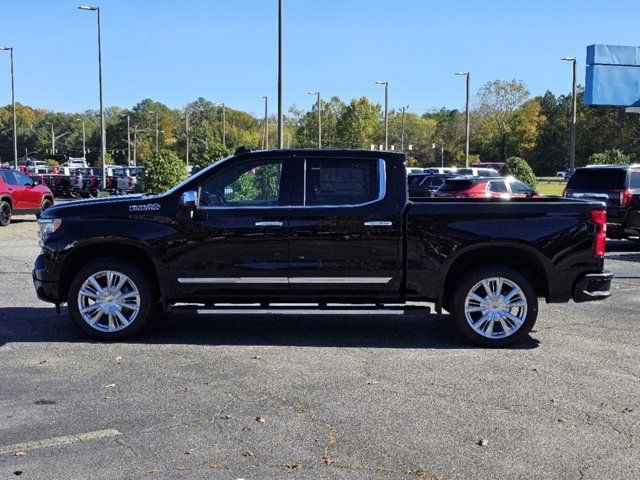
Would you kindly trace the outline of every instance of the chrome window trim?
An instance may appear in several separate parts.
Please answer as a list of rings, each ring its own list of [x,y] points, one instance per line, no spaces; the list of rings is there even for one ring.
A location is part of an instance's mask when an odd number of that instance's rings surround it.
[[[386,284],[392,281],[393,277],[179,277],[178,282],[182,284]]]
[[[302,208],[306,209],[329,208],[350,208],[366,206],[376,203],[384,199],[386,195],[386,187],[387,179],[384,159],[378,158],[379,193],[377,198],[367,202],[356,204],[326,205],[306,205],[306,165],[307,159],[304,160],[303,187],[303,205],[288,205],[266,206],[198,206],[196,209],[209,210],[264,209],[281,209]]]

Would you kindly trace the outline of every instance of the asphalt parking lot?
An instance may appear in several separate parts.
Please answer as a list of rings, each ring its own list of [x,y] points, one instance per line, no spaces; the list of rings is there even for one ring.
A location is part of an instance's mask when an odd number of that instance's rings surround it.
[[[65,316],[36,299],[30,277],[33,261],[38,252],[35,218],[19,217],[0,234],[0,478],[51,479],[175,478],[266,479],[557,478],[640,479],[640,249],[628,242],[610,242],[606,266],[617,274],[612,298],[595,304],[541,305],[539,320],[525,345],[507,350],[485,350],[467,345],[454,331],[447,316],[415,316],[403,318],[204,318],[182,315],[163,316],[142,337],[122,343],[101,343],[84,338]]]

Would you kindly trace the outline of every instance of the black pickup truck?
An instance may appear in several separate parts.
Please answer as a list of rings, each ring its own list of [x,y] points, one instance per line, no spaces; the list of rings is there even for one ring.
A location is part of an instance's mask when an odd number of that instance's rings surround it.
[[[42,252],[35,262],[33,277],[38,297],[59,306],[66,301],[71,318],[86,333],[104,339],[118,339],[138,332],[158,309],[190,308],[201,314],[349,313],[380,314],[396,313],[408,302],[434,302],[437,310],[448,310],[462,333],[477,344],[501,346],[524,340],[537,318],[539,297],[551,302],[602,300],[610,295],[611,274],[603,270],[606,216],[602,202],[543,197],[511,200],[426,198],[414,203],[408,200],[405,155],[389,152],[346,150],[288,150],[251,152],[244,150],[203,170],[162,195],[131,196],[74,202],[48,209],[40,220]]]

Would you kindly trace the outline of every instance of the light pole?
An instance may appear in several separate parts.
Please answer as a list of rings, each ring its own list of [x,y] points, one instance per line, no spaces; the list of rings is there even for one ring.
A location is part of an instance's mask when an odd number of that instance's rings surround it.
[[[260,98],[264,100],[264,128],[263,145],[263,149],[266,150],[268,149],[268,97],[266,96],[259,96],[256,98]]]
[[[205,137],[204,139],[200,137],[193,137],[194,139],[202,143],[205,147],[205,151],[208,150],[208,139]]]
[[[103,95],[102,72],[102,62],[101,39],[101,15],[99,7],[87,6],[79,6],[78,9],[89,11],[97,11],[98,31],[98,55],[99,77],[99,88],[100,108],[101,130],[101,148],[102,170],[102,186],[103,190],[106,189],[106,140],[105,121],[103,105]]]
[[[283,120],[282,97],[282,57],[282,0],[278,0],[278,148],[283,149]]]
[[[69,134],[70,132],[68,131],[59,135],[55,135],[54,129],[54,125],[52,124],[48,124],[50,125],[51,143],[51,153],[54,154],[56,153],[56,141],[61,138]]]
[[[16,114],[15,95],[14,72],[14,57],[13,55],[14,51],[13,47],[0,47],[1,51],[10,51],[10,63],[11,79],[12,99],[13,121],[13,139],[14,161],[14,165],[17,170],[18,167],[17,139],[17,119]]]
[[[188,168],[189,166],[189,113],[188,109],[185,109],[185,124],[186,146],[186,164]]]
[[[75,120],[81,122],[82,128],[82,147],[83,157],[86,161],[86,138],[85,123],[84,119],[80,118],[78,118]]]
[[[322,135],[321,112],[321,100],[320,93],[319,91],[317,92],[308,92],[309,95],[316,95],[317,97],[316,106],[318,113],[318,147],[320,150],[322,143]]]
[[[407,105],[402,107],[401,112],[402,110],[401,121],[401,151],[404,152],[405,129],[405,112],[409,107],[409,105]]]
[[[572,62],[573,66],[572,102],[572,111],[571,134],[571,139],[570,166],[572,173],[575,169],[576,136],[577,112],[577,61],[575,57],[564,57],[560,60]]]
[[[385,85],[384,111],[385,133],[384,150],[388,150],[388,85],[389,81],[377,81],[374,83],[381,85]]]
[[[159,125],[158,112],[156,111],[151,111],[148,113],[154,113],[155,115],[155,150],[156,156],[159,152]]]
[[[469,164],[469,154],[470,132],[470,72],[458,72],[454,75],[462,76],[466,76],[466,96],[465,119],[465,167],[468,168]]]
[[[131,154],[131,145],[130,124],[130,115],[128,114],[126,115],[127,121],[127,149],[128,161],[128,165],[131,166],[132,159]]]

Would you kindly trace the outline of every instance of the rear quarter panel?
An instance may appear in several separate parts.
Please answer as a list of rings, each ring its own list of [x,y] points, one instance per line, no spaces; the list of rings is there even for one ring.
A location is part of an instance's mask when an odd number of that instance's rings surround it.
[[[548,287],[547,300],[552,301],[566,301],[570,298],[572,286],[578,276],[585,271],[601,271],[604,262],[592,254],[592,239],[595,229],[587,220],[589,210],[600,207],[597,202],[571,201],[541,198],[537,199],[513,199],[509,201],[485,199],[441,199],[409,204],[406,218],[407,258],[406,290],[408,295],[412,294],[438,301],[443,291],[447,275],[453,263],[466,253],[483,249],[517,249],[523,253],[523,257],[534,258],[544,270]]]

